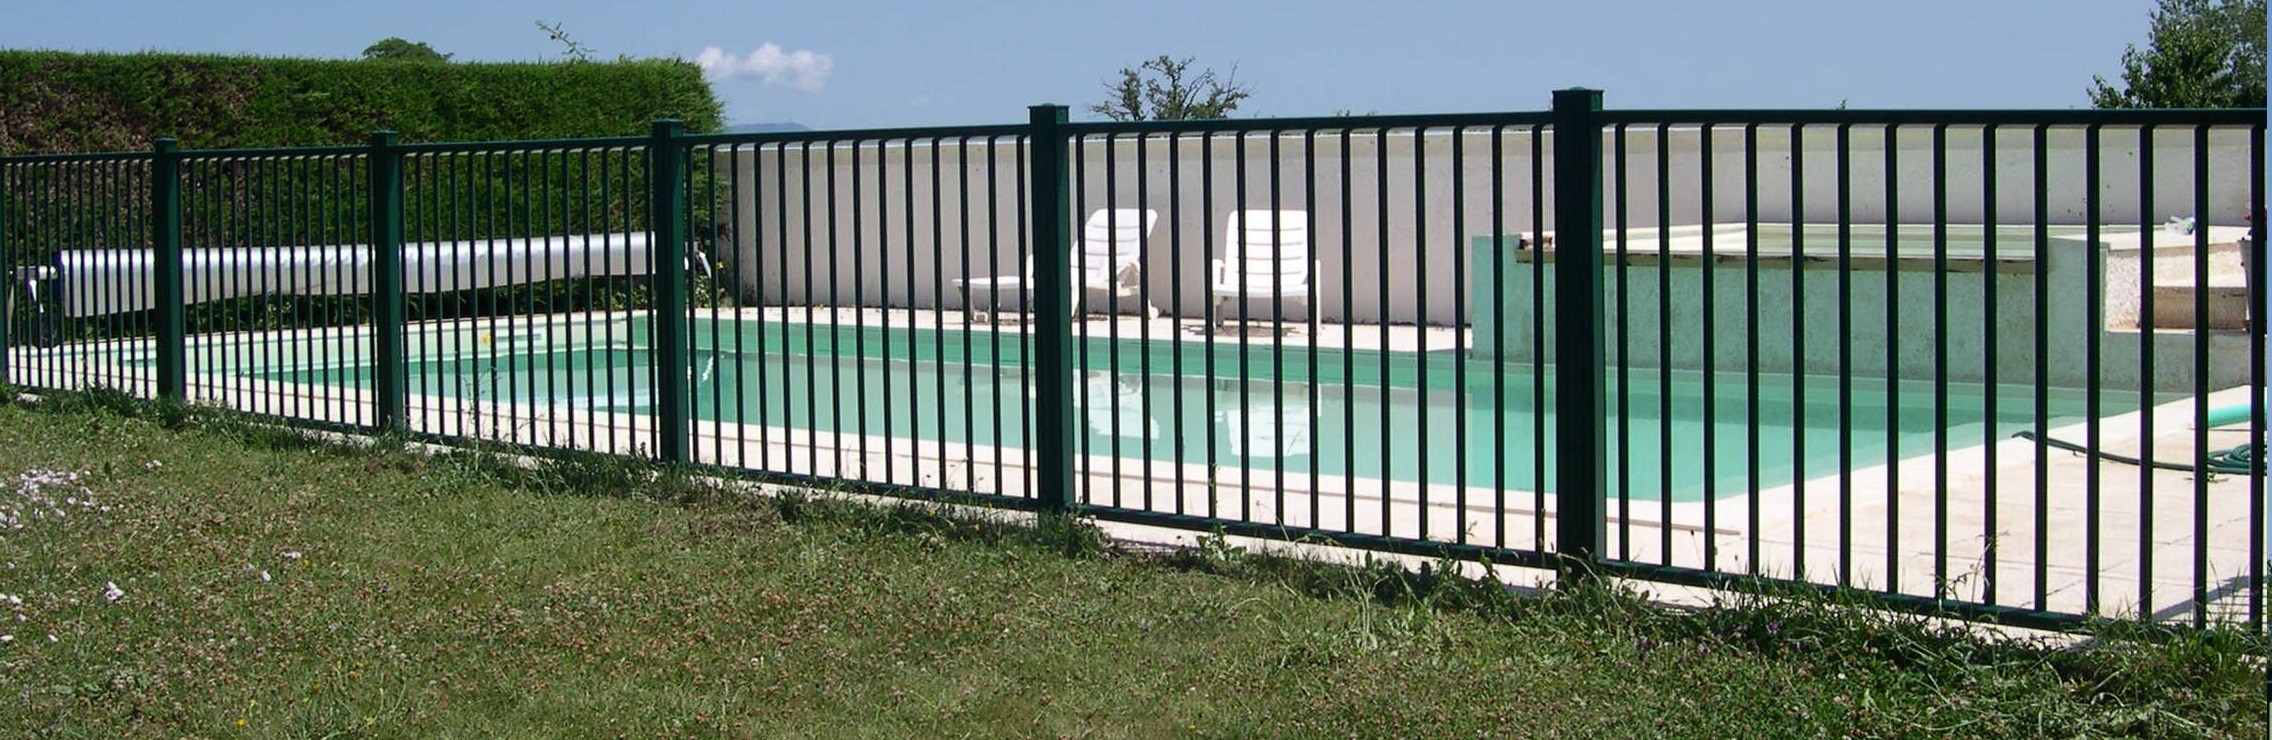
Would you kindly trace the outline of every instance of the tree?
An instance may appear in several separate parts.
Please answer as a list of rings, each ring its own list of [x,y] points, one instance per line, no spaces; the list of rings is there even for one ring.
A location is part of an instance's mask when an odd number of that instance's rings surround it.
[[[433,63],[448,63],[453,55],[439,52],[426,43],[409,41],[398,37],[390,37],[370,45],[361,53],[364,60],[376,60]]]
[[[549,24],[540,20],[535,22],[538,28],[546,33],[550,39],[561,44],[563,48],[561,56],[565,61],[582,63],[592,61],[592,49],[571,37],[564,29],[564,24],[558,23]]]
[[[1165,54],[1141,63],[1138,68],[1123,68],[1119,82],[1108,82],[1104,86],[1112,95],[1106,102],[1090,106],[1091,111],[1116,121],[1179,120],[1224,118],[1252,93],[1251,88],[1235,82],[1236,67],[1219,79],[1213,69],[1206,69],[1194,76],[1189,73],[1192,58],[1175,59]]]
[[[2093,103],[2098,108],[2253,108],[2266,106],[2266,0],[2161,0],[2153,15],[2147,50],[2130,45],[2123,55],[2122,89],[2111,87],[2104,78],[2094,78]]]

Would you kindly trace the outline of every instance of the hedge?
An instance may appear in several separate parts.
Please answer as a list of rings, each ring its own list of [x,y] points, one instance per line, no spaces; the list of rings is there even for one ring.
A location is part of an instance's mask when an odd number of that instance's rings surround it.
[[[376,128],[400,131],[403,142],[506,141],[645,135],[653,118],[676,117],[697,133],[720,128],[720,108],[696,66],[673,60],[546,64],[446,64],[376,61],[333,61],[146,54],[104,55],[0,51],[0,154],[148,150],[152,138],[171,135],[193,150],[362,144]],[[483,238],[613,230],[645,222],[643,154],[634,148],[567,154],[517,152],[510,146],[478,153],[413,156],[404,166],[405,237],[410,240]],[[361,158],[216,158],[205,154],[185,162],[181,196],[185,245],[197,248],[366,242],[368,216]],[[148,158],[133,157],[0,166],[1,266],[48,264],[59,249],[148,248]],[[480,315],[500,311],[558,311],[644,303],[636,281],[597,279],[418,298],[410,303],[412,318]],[[265,296],[194,307],[188,316],[191,331],[323,325],[364,321],[367,299]],[[74,323],[67,332],[74,339],[146,334],[148,316],[124,315]],[[695,223],[707,221],[708,207],[694,205]],[[708,169],[699,161],[689,176],[704,181]]]
[[[399,131],[404,142],[552,139],[644,134],[654,118],[679,118],[696,134],[721,128],[721,108],[697,66],[682,60],[632,60],[604,63],[436,63],[164,54],[88,54],[46,51],[0,51],[0,154],[147,150],[155,137],[175,137],[190,149],[253,148],[358,144],[379,128]]]

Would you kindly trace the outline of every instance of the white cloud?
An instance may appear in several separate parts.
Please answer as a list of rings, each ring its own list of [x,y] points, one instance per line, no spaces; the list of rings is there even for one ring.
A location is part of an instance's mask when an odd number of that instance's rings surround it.
[[[833,68],[833,57],[804,49],[785,51],[775,43],[767,42],[745,55],[731,54],[716,46],[706,47],[693,60],[715,80],[722,81],[740,78],[754,78],[769,86],[783,84],[804,92],[816,92],[822,89]]]

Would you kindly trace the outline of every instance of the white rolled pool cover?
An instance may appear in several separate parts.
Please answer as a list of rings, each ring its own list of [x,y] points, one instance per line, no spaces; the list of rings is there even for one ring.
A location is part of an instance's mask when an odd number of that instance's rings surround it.
[[[406,294],[440,293],[583,277],[644,275],[650,273],[649,238],[644,232],[409,243],[403,244],[403,281]],[[367,245],[323,245],[290,247],[184,248],[183,303],[188,304],[258,295],[357,295],[370,293],[372,249]],[[61,306],[68,316],[81,317],[147,310],[155,306],[155,251],[135,250],[67,250],[58,255]]]

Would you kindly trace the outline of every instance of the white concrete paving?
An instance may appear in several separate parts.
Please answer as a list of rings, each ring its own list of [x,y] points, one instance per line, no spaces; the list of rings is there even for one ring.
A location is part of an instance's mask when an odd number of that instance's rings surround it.
[[[2061,612],[2149,613],[2159,619],[2191,619],[2197,589],[2212,619],[2246,619],[2258,545],[2251,530],[2262,506],[2248,477],[2150,470],[2010,439],[1991,445],[1959,441],[1956,449],[1695,504],[1611,500],[1609,554],[1623,560],[1736,573],[1752,573]],[[1553,547],[1555,502],[1532,491],[1291,473],[1183,462],[1085,456],[1076,475],[1085,503],[1214,517],[1273,526],[1480,544],[1522,550]],[[697,462],[781,473],[1014,496],[1032,495],[1033,459],[1025,449],[701,420],[694,424],[691,453]],[[414,395],[407,422],[415,431],[639,455],[652,454],[652,416],[493,400]],[[1082,335],[1259,346],[1449,352],[1464,346],[1457,332],[1441,327],[1305,325],[1211,335],[1197,320],[1090,318],[1076,324]],[[358,425],[371,422],[370,395],[361,389],[242,377],[193,359],[190,394],[194,399],[264,414]],[[28,387],[108,386],[147,396],[155,390],[147,342],[114,342],[10,351],[9,382]],[[2246,426],[2195,432],[2193,398],[2099,421],[2100,450],[2182,463],[2247,443]],[[850,324],[1018,334],[1030,328],[1017,323],[968,325],[959,311],[769,308],[705,314],[751,322]],[[455,335],[501,341],[557,329],[577,331],[637,316],[617,314],[499,322],[443,322],[413,328],[422,346],[451,352]],[[196,337],[192,357],[212,356],[213,347],[268,343],[349,353],[366,340],[356,329]],[[2212,393],[2210,408],[2247,404],[2248,388]],[[2079,424],[2050,431],[2049,436],[2081,443],[2092,429]]]

